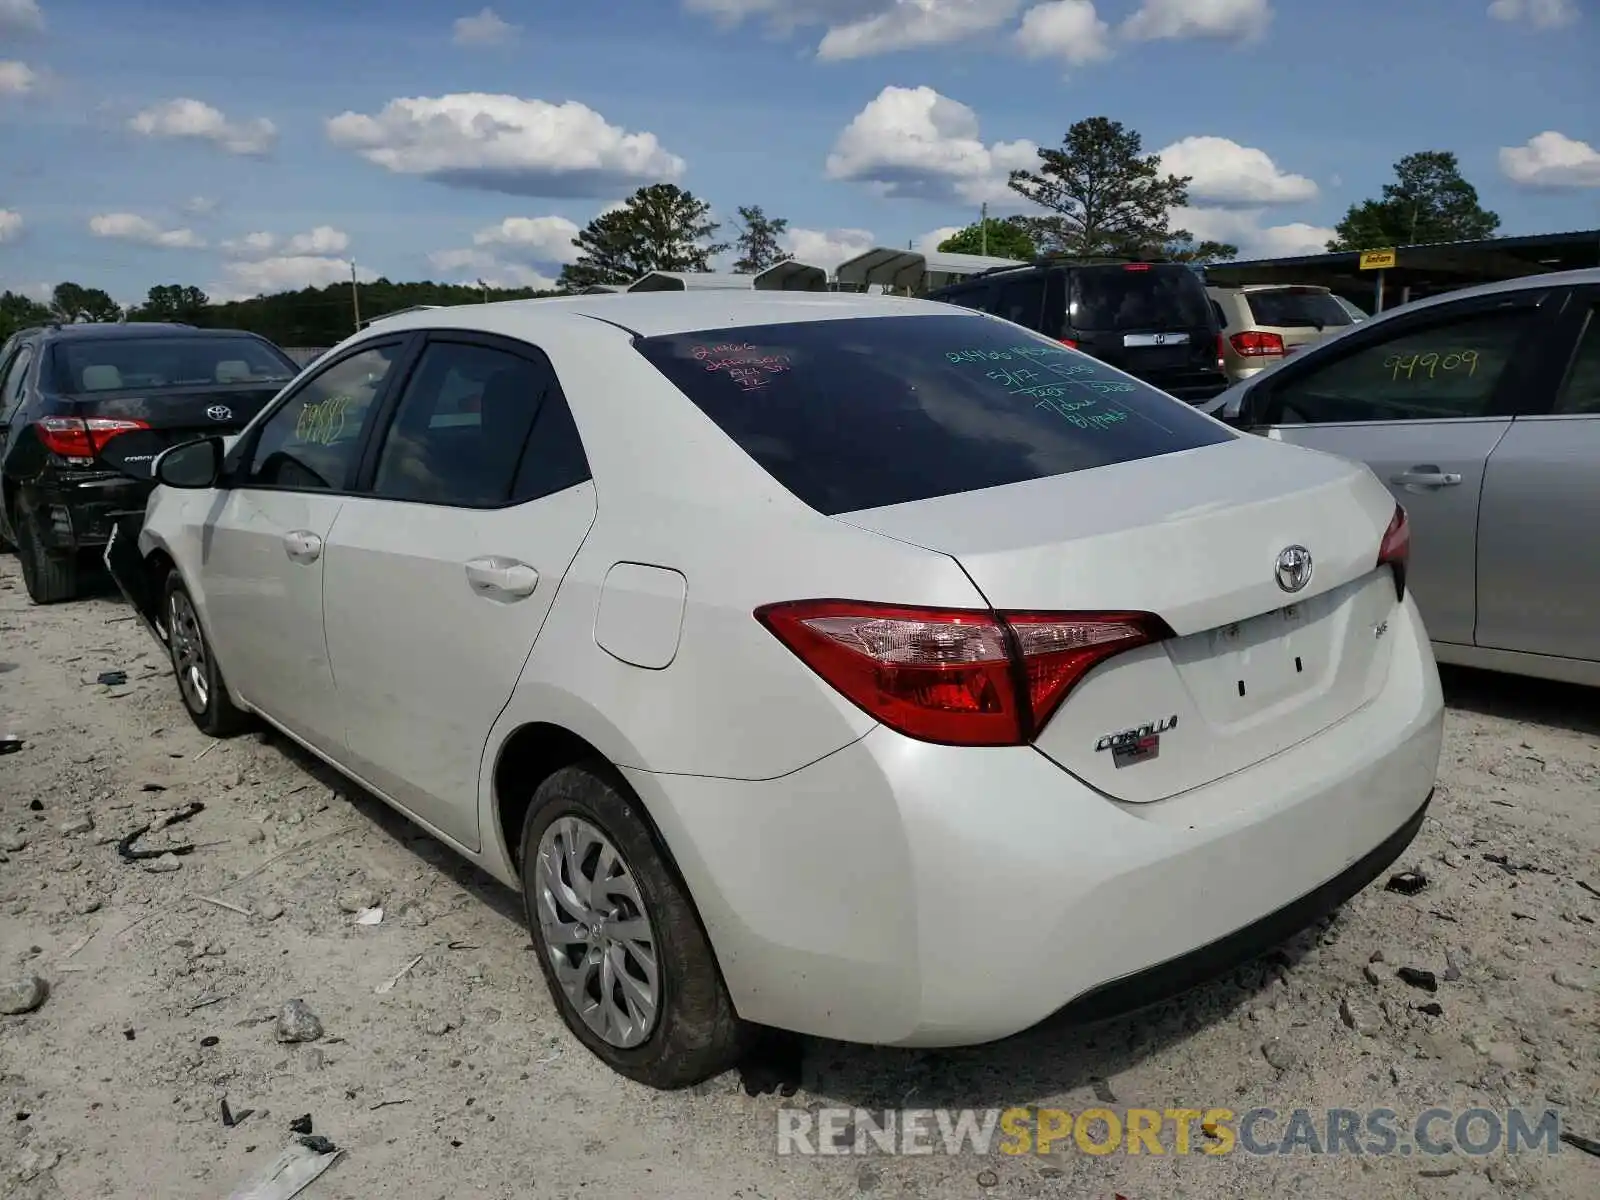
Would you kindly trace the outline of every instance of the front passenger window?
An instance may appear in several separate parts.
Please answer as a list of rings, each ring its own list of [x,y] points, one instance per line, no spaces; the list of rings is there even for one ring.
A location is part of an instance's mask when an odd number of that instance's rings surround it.
[[[1496,387],[1535,315],[1531,309],[1512,309],[1479,314],[1423,326],[1413,325],[1387,338],[1381,338],[1271,386],[1259,418],[1266,424],[1337,423],[1464,418],[1488,415]]]
[[[389,343],[346,357],[312,378],[263,423],[243,485],[308,490],[343,490],[351,485],[362,436],[375,399],[400,351],[401,343]]]

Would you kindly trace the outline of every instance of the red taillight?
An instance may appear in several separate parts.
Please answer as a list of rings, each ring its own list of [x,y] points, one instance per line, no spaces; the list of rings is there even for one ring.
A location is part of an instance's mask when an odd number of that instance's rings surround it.
[[[1123,269],[1127,271],[1147,271],[1151,269],[1150,263],[1129,263],[1123,265]]]
[[[97,417],[84,418],[68,417],[45,417],[36,422],[36,429],[39,440],[47,450],[60,456],[73,459],[93,459],[112,438],[122,433],[149,428],[148,423],[140,420]]]
[[[1062,338],[1064,339],[1059,339],[1061,344],[1072,349],[1079,349],[1079,342],[1072,339]]]
[[[1279,356],[1285,354],[1285,344],[1281,336],[1274,333],[1258,331],[1242,331],[1231,336],[1229,340],[1236,353],[1243,357]]]
[[[1403,507],[1397,504],[1392,518],[1381,541],[1378,556],[1378,566],[1389,565],[1394,575],[1398,599],[1404,599],[1411,540],[1407,515]]]
[[[1171,635],[1159,618],[1139,613],[994,613],[984,610],[926,609],[837,600],[817,600],[769,605],[757,610],[754,616],[826,682],[881,723],[918,740],[953,745],[992,746],[1026,744],[1045,723],[1073,687],[1094,665],[1116,654]]]

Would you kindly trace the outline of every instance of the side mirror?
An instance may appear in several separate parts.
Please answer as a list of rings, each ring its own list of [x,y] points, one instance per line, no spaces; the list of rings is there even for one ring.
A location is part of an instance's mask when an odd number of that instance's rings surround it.
[[[154,464],[154,476],[160,484],[178,489],[202,489],[214,487],[221,475],[224,453],[223,441],[220,437],[210,436],[170,448],[158,456]]]

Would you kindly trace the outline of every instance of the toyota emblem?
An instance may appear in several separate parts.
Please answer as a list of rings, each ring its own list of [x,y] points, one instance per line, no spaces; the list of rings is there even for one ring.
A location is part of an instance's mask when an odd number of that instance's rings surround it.
[[[1313,574],[1313,560],[1309,551],[1302,545],[1291,545],[1280,551],[1277,557],[1275,569],[1276,582],[1283,591],[1293,594],[1302,590],[1309,584]]]
[[[231,419],[233,414],[231,409],[222,405],[213,405],[206,410],[206,415],[214,421],[226,421]]]

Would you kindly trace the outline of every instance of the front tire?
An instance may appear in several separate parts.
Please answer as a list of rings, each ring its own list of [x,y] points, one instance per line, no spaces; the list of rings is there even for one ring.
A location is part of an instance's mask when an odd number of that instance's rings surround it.
[[[57,603],[73,599],[78,593],[78,566],[76,553],[55,551],[46,545],[34,514],[23,506],[17,516],[17,550],[26,591],[34,603],[41,605]]]
[[[597,1056],[625,1077],[665,1091],[699,1083],[735,1066],[748,1043],[749,1027],[737,1017],[690,897],[625,786],[604,763],[592,761],[560,769],[539,785],[523,827],[520,865],[525,909],[542,972],[568,1029]]]
[[[166,632],[166,640],[181,698],[192,720],[201,731],[213,737],[226,737],[243,731],[249,724],[248,716],[234,705],[191,596],[177,571],[173,570],[167,576],[164,584],[161,625]]]

